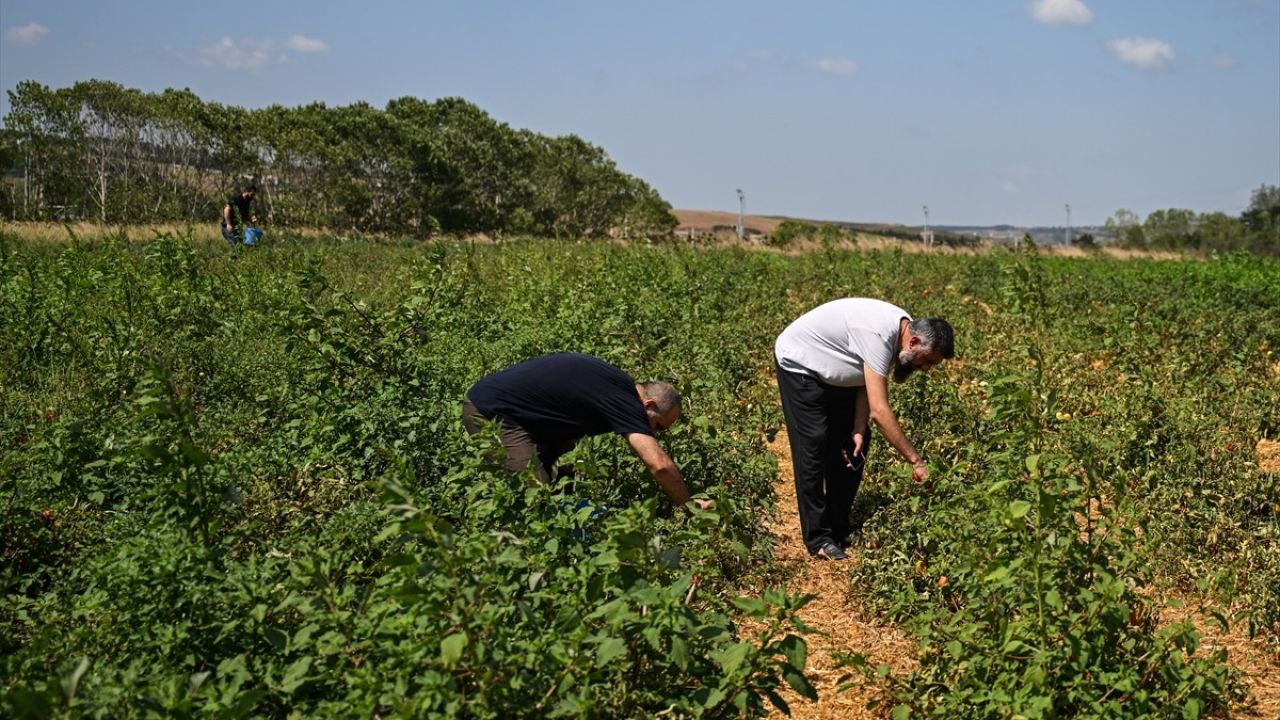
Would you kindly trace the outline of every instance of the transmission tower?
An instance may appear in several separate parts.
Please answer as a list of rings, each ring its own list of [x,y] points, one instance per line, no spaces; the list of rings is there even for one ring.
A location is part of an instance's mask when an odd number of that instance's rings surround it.
[[[1072,241],[1071,234],[1071,207],[1069,203],[1065,204],[1066,216],[1066,245],[1070,246]]]
[[[922,239],[926,245],[931,247],[933,242],[933,235],[929,228],[929,209],[927,205],[923,205],[924,224],[922,234]]]

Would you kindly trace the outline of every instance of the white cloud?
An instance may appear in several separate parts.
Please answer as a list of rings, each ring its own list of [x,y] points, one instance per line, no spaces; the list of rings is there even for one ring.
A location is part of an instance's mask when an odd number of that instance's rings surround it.
[[[252,41],[246,40],[236,41],[224,36],[218,44],[200,49],[200,58],[202,63],[208,65],[218,65],[231,70],[245,70],[256,72],[262,69],[269,61],[269,44],[263,41]]]
[[[284,47],[290,50],[302,53],[318,53],[329,51],[329,46],[321,40],[310,38],[300,35],[293,35],[284,42]]]
[[[853,75],[858,69],[858,65],[852,60],[845,58],[825,58],[820,60],[815,64],[821,72],[837,75]]]
[[[1239,64],[1239,60],[1234,56],[1228,53],[1216,53],[1210,59],[1210,64],[1215,68],[1223,70],[1228,70],[1234,68]]]
[[[1034,0],[1029,7],[1032,16],[1041,23],[1052,25],[1069,25],[1086,26],[1091,24],[1095,17],[1093,12],[1080,0]]]
[[[279,63],[288,62],[288,55],[273,50],[282,49],[300,53],[320,53],[329,51],[328,45],[321,40],[310,38],[300,35],[294,35],[283,41],[246,39],[234,40],[229,37],[224,37],[215,45],[199,49],[199,62],[206,65],[214,65],[237,71],[258,72],[272,62]]]
[[[1120,38],[1111,41],[1107,44],[1121,61],[1144,70],[1162,70],[1167,68],[1174,59],[1174,51],[1171,45],[1159,39],[1140,37]]]
[[[12,27],[7,31],[6,36],[10,41],[17,45],[24,46],[33,46],[39,43],[48,33],[48,29],[36,22],[32,22],[26,25]]]

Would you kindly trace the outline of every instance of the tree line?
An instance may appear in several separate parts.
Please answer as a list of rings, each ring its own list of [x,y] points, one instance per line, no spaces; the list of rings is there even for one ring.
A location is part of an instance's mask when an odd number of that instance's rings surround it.
[[[346,228],[413,235],[447,232],[522,233],[563,236],[648,235],[669,233],[677,224],[668,204],[649,184],[618,169],[604,150],[574,135],[551,137],[506,125],[465,99],[398,98],[381,110],[363,102],[335,108],[319,102],[303,106],[250,109],[203,100],[187,89],[148,93],[108,81],[89,80],[56,90],[27,80],[8,93],[11,108],[0,131],[0,214],[15,220],[91,220],[104,223],[215,222],[229,195],[249,181],[258,184],[259,215],[272,226]]]
[[[1238,218],[1222,212],[1196,213],[1190,210],[1174,208],[1153,211],[1144,220],[1131,210],[1121,209],[1105,221],[1104,232],[1116,245],[1131,249],[1215,252],[1245,251],[1263,255],[1280,257],[1280,187],[1263,184],[1252,192],[1249,205]]]

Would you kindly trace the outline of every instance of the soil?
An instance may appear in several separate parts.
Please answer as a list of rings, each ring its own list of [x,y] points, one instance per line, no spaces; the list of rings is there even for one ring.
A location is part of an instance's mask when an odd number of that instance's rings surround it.
[[[791,708],[791,717],[806,720],[858,719],[884,717],[883,709],[870,710],[866,705],[878,695],[877,688],[861,684],[861,678],[847,668],[840,668],[836,653],[860,652],[867,656],[872,667],[887,663],[897,675],[909,672],[915,667],[914,652],[917,644],[896,627],[878,620],[850,601],[850,570],[861,560],[855,548],[849,551],[849,560],[842,562],[821,561],[810,558],[800,539],[800,529],[790,452],[786,433],[783,429],[767,447],[778,457],[780,476],[775,488],[779,517],[767,528],[774,537],[775,557],[787,578],[785,589],[792,594],[810,594],[816,597],[798,613],[801,620],[825,634],[806,636],[809,652],[805,673],[818,691],[818,701],[810,702],[789,689],[781,694]],[[854,684],[842,692],[837,689],[841,679],[850,675]],[[771,717],[786,717],[776,710]]]
[[[1256,450],[1259,461],[1259,469],[1261,473],[1280,474],[1280,441],[1274,441],[1263,438],[1258,441],[1256,446]]]

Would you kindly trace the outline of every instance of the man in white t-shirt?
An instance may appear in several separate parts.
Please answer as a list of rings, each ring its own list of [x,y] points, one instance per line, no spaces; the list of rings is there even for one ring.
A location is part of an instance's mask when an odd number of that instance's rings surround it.
[[[873,421],[886,440],[913,466],[913,476],[918,483],[929,477],[924,460],[904,434],[888,403],[888,376],[900,383],[916,370],[927,371],[954,355],[953,329],[945,319],[933,318],[914,320],[905,310],[884,301],[864,298],[845,298],[823,304],[798,318],[778,336],[775,346],[778,382],[791,447],[803,540],[810,553],[821,559],[843,560],[850,532],[850,512],[862,475],[869,443],[868,420]]]

